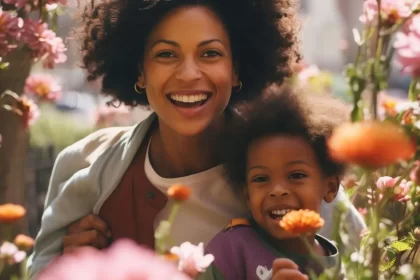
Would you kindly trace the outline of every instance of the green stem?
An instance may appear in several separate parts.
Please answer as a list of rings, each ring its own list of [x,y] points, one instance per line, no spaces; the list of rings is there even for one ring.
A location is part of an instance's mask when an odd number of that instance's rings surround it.
[[[178,202],[174,202],[172,210],[168,219],[169,223],[170,223],[170,227],[172,227],[172,225],[174,222],[176,216],[179,211],[180,207],[180,203]]]
[[[316,263],[322,267],[320,268],[325,268],[326,266],[325,262],[320,258],[318,254],[314,251],[313,246],[313,245],[309,243],[307,239],[309,237],[305,235],[304,234],[301,238],[306,247],[309,252],[310,257],[315,260]],[[311,278],[312,280],[317,278],[318,277],[309,271],[312,277]],[[316,278],[313,278],[314,277]]]
[[[21,280],[27,280],[28,278],[26,266],[27,264],[27,256],[20,264],[20,270]]]
[[[408,95],[409,100],[412,101],[416,101],[417,99],[417,90],[418,78],[413,78],[410,84]]]

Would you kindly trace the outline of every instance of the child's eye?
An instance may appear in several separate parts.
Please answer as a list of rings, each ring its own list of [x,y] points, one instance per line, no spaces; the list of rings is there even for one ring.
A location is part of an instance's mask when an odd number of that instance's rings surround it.
[[[208,50],[210,51],[206,51],[203,56],[204,57],[216,57],[221,56],[223,55],[219,52],[214,50]]]
[[[260,176],[256,176],[250,181],[254,182],[259,183],[268,181],[268,176],[258,175]]]
[[[290,174],[288,178],[291,179],[302,179],[308,177],[305,173],[301,172],[294,172]]]

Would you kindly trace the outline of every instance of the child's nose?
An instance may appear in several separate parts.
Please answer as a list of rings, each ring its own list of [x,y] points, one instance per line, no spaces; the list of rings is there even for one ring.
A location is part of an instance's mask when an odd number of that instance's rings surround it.
[[[270,197],[277,197],[284,196],[289,194],[289,190],[283,186],[284,185],[280,183],[276,183],[271,190],[269,194]]]

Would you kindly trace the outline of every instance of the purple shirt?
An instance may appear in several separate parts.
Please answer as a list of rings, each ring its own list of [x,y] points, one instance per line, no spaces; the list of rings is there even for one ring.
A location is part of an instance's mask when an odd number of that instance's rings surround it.
[[[206,248],[206,252],[215,255],[215,261],[199,279],[203,280],[207,280],[211,279],[216,280],[222,279],[235,280],[257,280],[264,279],[271,269],[273,261],[277,258],[285,257],[291,259],[299,265],[301,271],[304,272],[308,267],[312,267],[311,263],[314,261],[308,256],[295,254],[291,253],[281,252],[270,246],[252,226],[246,225],[237,225],[221,232],[212,239]],[[321,257],[327,267],[326,268],[336,267],[339,261],[338,249],[329,241],[317,234],[316,239],[325,250],[331,254],[329,256]]]

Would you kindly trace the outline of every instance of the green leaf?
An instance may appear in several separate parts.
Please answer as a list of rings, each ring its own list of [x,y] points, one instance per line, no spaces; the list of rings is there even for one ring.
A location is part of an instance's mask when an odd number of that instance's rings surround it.
[[[399,252],[403,252],[409,250],[413,248],[413,244],[410,242],[405,241],[401,240],[397,240],[397,241],[392,242],[389,246],[393,248],[394,249]]]
[[[416,79],[413,79],[410,84],[408,95],[409,100],[412,101],[416,101],[417,99],[416,89],[417,83]]]
[[[4,70],[8,68],[7,67],[9,66],[9,63],[7,62],[2,62],[4,63],[0,63],[0,70]]]
[[[353,188],[346,189],[346,193],[349,198],[352,198],[355,192],[356,188],[357,187],[351,187]]]
[[[394,264],[396,260],[396,253],[395,251],[391,249],[386,252],[386,259],[383,259],[383,263],[380,264],[379,269],[382,272],[387,270],[391,268]]]

